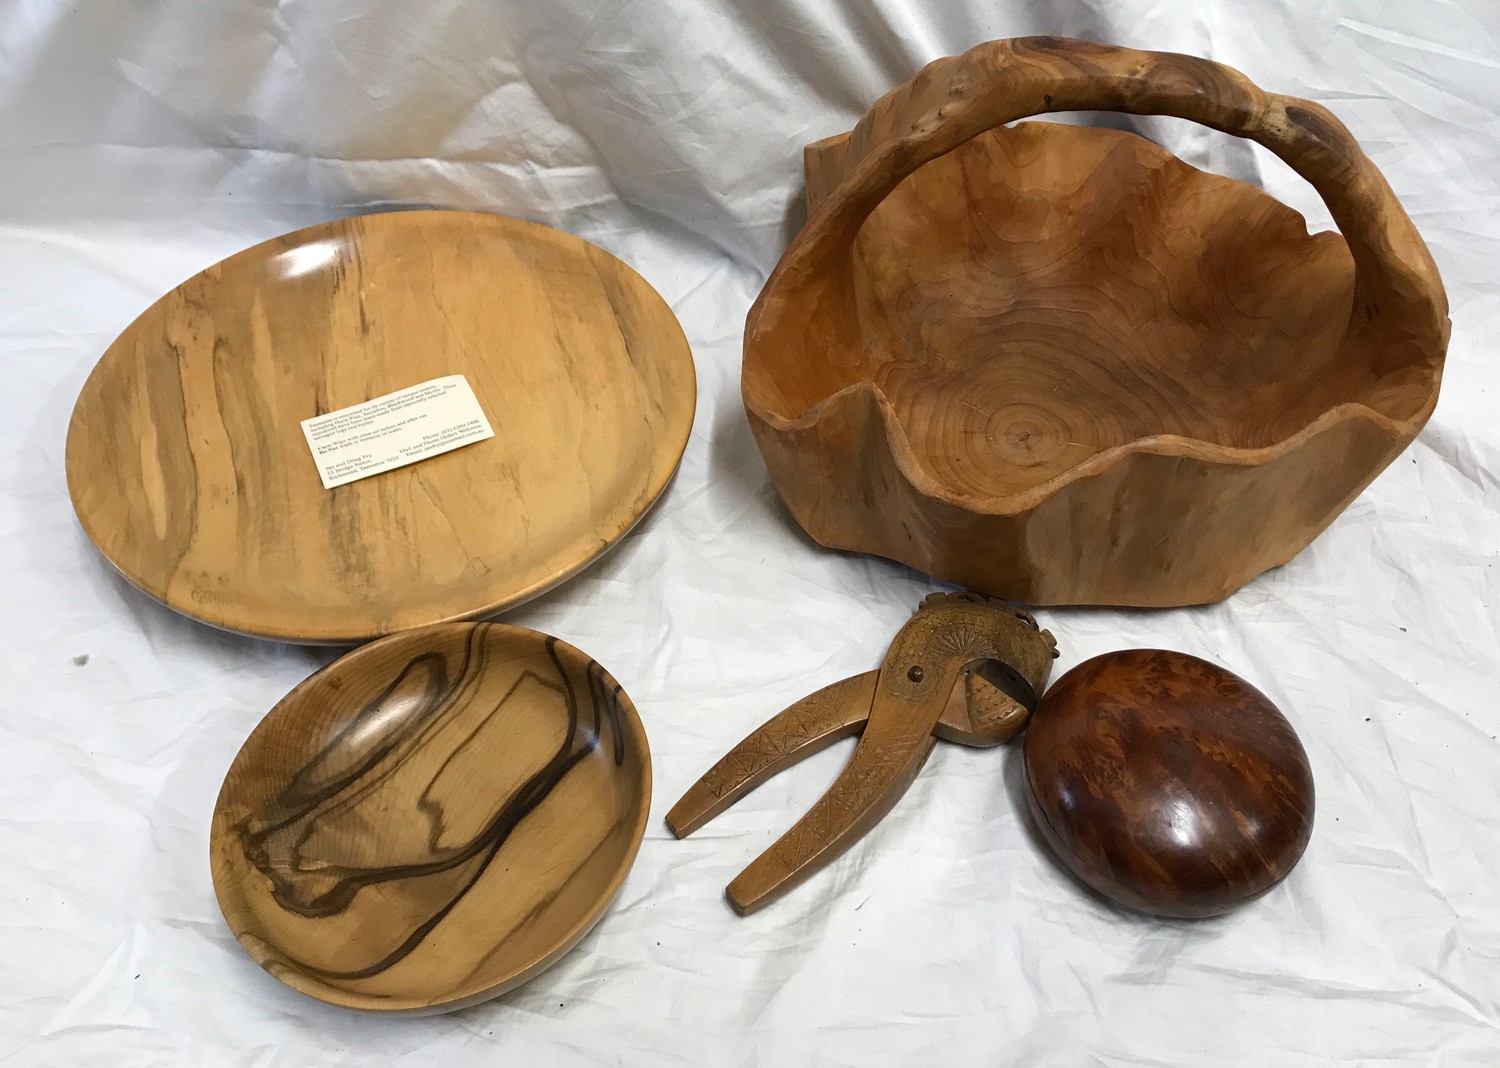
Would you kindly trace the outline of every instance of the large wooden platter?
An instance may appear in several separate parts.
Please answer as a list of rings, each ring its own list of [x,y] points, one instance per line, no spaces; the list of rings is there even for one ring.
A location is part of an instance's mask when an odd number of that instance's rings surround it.
[[[649,807],[652,769],[644,729],[628,697],[596,661],[554,637],[506,625],[457,623],[405,632],[365,645],[306,680],[279,702],[250,736],[227,774],[213,817],[210,852],[214,885],[224,916],[239,942],[272,975],[299,991],[333,1004],[374,1011],[421,1014],[463,1007],[510,989],[555,962],[593,926],[616,894],[640,846]]]
[[[568,234],[510,218],[464,212],[414,211],[363,216],[303,230],[243,251],[189,280],[154,304],[111,345],[82,389],[68,432],[67,477],[74,506],[89,537],[127,579],[172,608],[210,624],[263,637],[308,642],[349,642],[439,621],[470,618],[511,606],[574,574],[621,538],[665,489],[686,444],[695,409],[695,377],[689,346],[669,307],[640,276],[611,255]],[[494,438],[330,490],[322,487],[300,421],[453,373],[467,377],[495,432]]]

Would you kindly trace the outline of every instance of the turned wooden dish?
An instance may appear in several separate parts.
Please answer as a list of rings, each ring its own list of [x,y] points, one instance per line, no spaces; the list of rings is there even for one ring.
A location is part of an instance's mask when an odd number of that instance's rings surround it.
[[[87,535],[129,581],[174,609],[212,625],[264,637],[307,642],[350,642],[439,621],[480,616],[511,606],[571,576],[623,537],[663,491],[678,464],[694,420],[695,376],[688,344],[668,305],[637,273],[599,248],[553,229],[501,216],[464,212],[414,211],[367,215],[302,230],[243,251],[188,280],[144,312],[108,349],[82,389],[68,429],[66,467],[72,501]],[[300,421],[449,375],[464,375],[494,431],[493,438],[329,490],[321,482]]]
[[[1446,297],[1430,254],[1381,175],[1339,121],[1318,104],[1262,92],[1236,71],[1205,60],[1048,38],[994,42],[934,63],[879,101],[852,132],[807,147],[809,218],[748,314],[742,392],[752,428],[778,490],[797,521],[823,545],[885,555],[955,583],[1029,603],[1167,606],[1215,601],[1301,550],[1412,440],[1435,406],[1448,332]],[[1257,141],[1294,167],[1322,196],[1341,232],[1308,235],[1302,216],[1253,187],[1196,170],[1135,134],[1046,123],[1005,124],[1037,113],[1084,109],[1178,116]]]
[[[1028,805],[1043,836],[1067,868],[1088,886],[1125,907],[1167,917],[1192,918],[1220,914],[1261,895],[1286,877],[1304,853],[1314,827],[1315,791],[1307,755],[1289,721],[1262,692],[1227,669],[1181,652],[1133,648],[1101,655],[1074,667],[1047,691],[1026,732],[1024,750]]]
[[[597,662],[555,638],[515,626],[455,623],[406,632],[363,646],[310,677],[277,704],[247,740],[225,779],[213,817],[210,852],[214,885],[225,919],[242,946],[273,976],[295,989],[333,1004],[374,1011],[414,1013],[445,1011],[492,997],[536,975],[578,942],[613,900],[642,840],[650,800],[651,762],[642,724],[627,696]]]

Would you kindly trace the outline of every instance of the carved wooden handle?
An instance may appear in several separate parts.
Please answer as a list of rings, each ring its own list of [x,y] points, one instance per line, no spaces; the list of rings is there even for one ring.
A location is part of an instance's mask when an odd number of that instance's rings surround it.
[[[742,740],[691,786],[667,814],[666,821],[676,838],[686,837],[780,771],[842,739],[863,732],[875,692],[879,671],[871,671],[833,683],[799,700]]]
[[[844,179],[818,207],[780,265],[794,277],[816,278],[832,258],[845,256],[866,216],[904,179],[922,165],[987,130],[1021,118],[1053,111],[1098,110],[1177,116],[1256,141],[1278,155],[1314,186],[1328,207],[1354,257],[1358,279],[1349,332],[1383,334],[1383,364],[1392,365],[1442,354],[1448,331],[1446,296],[1431,255],[1383,177],[1339,120],[1319,104],[1262,91],[1238,71],[1208,60],[1178,54],[1141,51],[1061,38],[1035,37],[992,42],[932,63],[878,101],[852,132],[844,149]]]

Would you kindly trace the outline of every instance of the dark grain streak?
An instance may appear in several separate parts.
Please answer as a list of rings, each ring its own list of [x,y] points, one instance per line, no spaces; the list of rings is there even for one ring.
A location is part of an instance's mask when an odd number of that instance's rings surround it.
[[[585,673],[587,716],[581,707],[578,687],[558,653],[556,638],[547,638],[546,650],[559,682],[545,679],[528,669],[435,770],[434,783],[482,729],[485,720],[502,714],[520,687],[529,680],[560,693],[567,705],[567,728],[562,743],[543,768],[532,774],[508,799],[473,839],[441,856],[422,862],[338,871],[330,886],[315,894],[303,885],[306,870],[328,879],[328,865],[301,862],[300,844],[312,839],[321,818],[345,809],[418,753],[470,678],[477,677],[483,663],[483,626],[475,626],[468,637],[458,669],[450,675],[446,658],[437,653],[423,654],[406,663],[384,689],[345,724],[267,805],[265,811],[244,819],[236,827],[245,857],[272,882],[274,899],[288,911],[306,918],[330,917],[346,910],[361,889],[378,883],[421,878],[450,871],[477,860],[460,884],[394,948],[369,965],[355,969],[331,969],[295,961],[296,967],[324,978],[350,980],[374,976],[406,957],[447,917],[485,873],[514,830],[543,803],[570,771],[597,748],[606,719],[613,738],[615,764],[623,763],[625,739],[621,727],[621,692],[597,662],[589,661]],[[416,708],[400,707],[400,719],[354,765],[322,783],[318,774],[319,766],[361,744],[360,733],[378,728],[389,703],[398,700]],[[442,831],[443,807],[429,796],[430,782],[416,801],[430,821],[429,848],[437,854]],[[269,839],[296,830],[293,846],[278,852]],[[418,694],[406,694],[406,684],[420,678]]]

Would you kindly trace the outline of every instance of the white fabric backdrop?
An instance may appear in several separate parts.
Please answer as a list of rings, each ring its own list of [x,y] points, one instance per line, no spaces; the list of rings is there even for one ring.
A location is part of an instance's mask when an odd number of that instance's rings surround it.
[[[1500,1064],[1500,706],[1500,423],[1500,298],[1500,9],[1490,0],[1071,0],[921,4],[890,0],[424,0],[11,0],[0,7],[0,576],[0,1061],[20,1065],[630,1064],[1255,1064]],[[1319,822],[1306,859],[1283,887],[1231,917],[1186,926],[1135,918],[1105,907],[1060,874],[1031,835],[1019,802],[1017,753],[941,746],[900,808],[827,874],[750,920],[730,914],[721,887],[831,781],[848,743],[760,791],[687,843],[671,840],[659,817],[691,779],[755,723],[813,687],[868,667],[933,583],[894,564],[817,550],[779,508],[738,406],[738,349],[744,312],[799,220],[801,144],[848,127],[866,105],[929,59],[988,39],[1043,31],[1201,54],[1238,66],[1266,87],[1325,101],[1360,137],[1425,234],[1448,283],[1455,326],[1442,403],[1420,440],[1306,553],[1217,607],[1169,612],[1045,610],[1064,650],[1057,671],[1108,648],[1165,644],[1217,659],[1255,681],[1291,714],[1313,758]],[[289,687],[333,654],[227,636],[173,615],[119,581],[77,529],[63,483],[63,431],[81,381],[113,335],[166,288],[236,249],[291,228],[377,207],[419,205],[486,209],[544,221],[591,239],[635,265],[671,301],[694,346],[700,377],[699,420],[677,480],[653,515],[599,566],[507,619],[559,634],[602,660],[641,706],[656,758],[656,795],[648,837],[616,907],[573,955],[519,992],[447,1017],[400,1021],[338,1012],[280,987],[242,954],[220,919],[210,888],[205,837],[218,784],[248,730]],[[1322,224],[1322,208],[1280,163],[1233,139],[1165,121],[1138,125],[1191,162],[1262,182]]]

